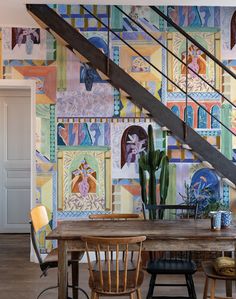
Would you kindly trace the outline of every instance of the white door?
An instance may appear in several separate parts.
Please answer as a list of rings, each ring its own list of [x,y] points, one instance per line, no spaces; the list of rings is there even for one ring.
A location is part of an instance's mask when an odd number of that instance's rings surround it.
[[[30,170],[31,164],[31,98],[30,89],[0,89],[0,233],[20,233],[29,232],[29,215],[31,195],[30,180],[31,172]]]

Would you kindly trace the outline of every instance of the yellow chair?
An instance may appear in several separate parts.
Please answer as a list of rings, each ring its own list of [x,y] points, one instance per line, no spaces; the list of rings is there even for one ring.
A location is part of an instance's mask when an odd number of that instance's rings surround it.
[[[39,231],[43,229],[49,224],[49,220],[46,208],[42,204],[30,210],[30,214],[31,222],[30,220],[31,228],[31,238],[34,250],[40,266],[42,273],[41,277],[43,276],[47,276],[47,273],[50,268],[58,268],[58,252],[57,248],[53,249],[43,260],[40,253],[36,235]],[[84,293],[87,299],[89,298],[85,291],[78,287],[78,268],[78,264],[85,252],[75,253],[76,259],[72,260],[71,254],[69,254],[68,259],[68,265],[72,265],[72,283],[73,293],[73,297],[78,296],[78,290]],[[56,286],[49,287],[40,292],[37,298],[39,298],[42,294],[48,290],[53,289],[58,287],[58,285]]]

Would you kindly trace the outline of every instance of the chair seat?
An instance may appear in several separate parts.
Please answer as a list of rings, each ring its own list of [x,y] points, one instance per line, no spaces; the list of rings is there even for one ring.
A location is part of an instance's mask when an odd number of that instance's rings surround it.
[[[102,294],[107,294],[114,295],[119,292],[119,295],[124,294],[129,294],[133,292],[140,287],[143,281],[144,277],[144,272],[140,270],[138,280],[136,287],[135,284],[136,270],[131,270],[127,272],[127,286],[125,292],[124,291],[124,276],[123,272],[119,270],[119,289],[117,292],[116,285],[116,271],[111,271],[111,288],[109,292],[108,277],[108,272],[103,272],[103,280],[104,284],[102,288],[101,289],[100,280],[100,272],[96,271],[93,271],[94,280],[94,284],[90,276],[89,281],[89,285],[91,289],[97,293]]]
[[[193,274],[197,271],[197,267],[195,263],[192,261],[184,260],[158,259],[160,260],[153,261],[149,261],[147,267],[147,272],[151,274]]]
[[[234,277],[230,276],[226,276],[217,274],[214,268],[213,263],[212,261],[204,261],[206,262],[202,262],[202,267],[205,274],[208,278],[222,280],[234,280]]]
[[[50,266],[55,265],[53,264],[57,265],[54,267],[57,267],[58,261],[58,249],[56,248],[52,250],[46,257],[43,262],[45,264],[50,264]],[[72,253],[68,252],[68,262],[70,265],[72,261],[71,254]],[[84,254],[84,252],[79,252],[78,261],[81,260]]]

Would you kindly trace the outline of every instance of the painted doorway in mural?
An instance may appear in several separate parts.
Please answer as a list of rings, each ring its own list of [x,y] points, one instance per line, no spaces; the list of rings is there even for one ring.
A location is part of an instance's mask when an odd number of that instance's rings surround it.
[[[2,87],[0,83],[0,124],[1,128],[0,133],[0,233],[22,233],[29,232],[29,211],[31,207],[31,158],[32,154],[31,147],[32,142],[31,141],[32,134],[31,133],[31,88],[19,88]]]

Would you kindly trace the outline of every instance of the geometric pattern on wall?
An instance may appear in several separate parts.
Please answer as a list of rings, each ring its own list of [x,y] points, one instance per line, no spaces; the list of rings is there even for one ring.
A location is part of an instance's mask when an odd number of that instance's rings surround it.
[[[58,209],[68,211],[103,211],[110,208],[110,193],[111,183],[109,179],[110,175],[110,152],[102,148],[95,150],[92,146],[85,151],[79,148],[71,150],[66,149],[58,151]]]
[[[56,101],[56,67],[52,66],[33,66],[35,67],[27,66],[15,66],[12,70],[12,74],[13,78],[18,79],[28,79],[35,80],[36,82],[36,103],[39,104],[54,104]]]
[[[189,42],[188,44],[188,48],[186,51],[186,40],[181,34],[176,32],[177,33],[168,33],[168,48],[177,56],[183,61],[186,62],[186,55],[189,67],[206,80],[212,85],[218,89],[220,80],[219,76],[215,73],[218,71],[218,68],[216,69],[213,61],[207,57],[205,53],[204,53],[194,45]],[[186,88],[186,67],[182,64],[174,57],[170,54],[167,54],[168,60],[167,64],[168,76],[180,87],[185,90]],[[210,53],[219,57],[220,45],[219,34],[210,32],[203,32],[199,33],[192,33],[191,36],[195,39],[207,49]],[[188,70],[188,92],[215,92],[206,84],[195,74],[190,70]],[[179,89],[168,82],[168,91],[179,92]]]

